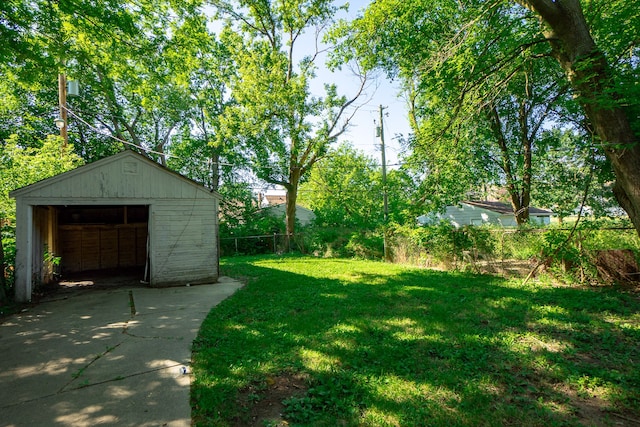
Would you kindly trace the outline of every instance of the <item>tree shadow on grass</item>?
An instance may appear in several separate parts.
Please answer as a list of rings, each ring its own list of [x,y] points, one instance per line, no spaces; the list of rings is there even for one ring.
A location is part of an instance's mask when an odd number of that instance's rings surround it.
[[[285,400],[283,416],[291,422],[306,425],[581,425],[633,425],[640,417],[640,375],[634,365],[640,356],[637,298],[603,289],[535,287],[523,287],[489,276],[404,269],[385,274],[357,263],[344,278],[318,272],[319,263],[309,260],[309,275],[285,271],[276,262],[265,266],[242,266],[255,279],[248,287],[210,313],[194,345],[196,377],[192,390],[196,423],[250,424],[249,407],[237,404],[239,392],[253,386],[255,402],[269,398],[269,379],[288,375],[304,375],[309,388]]]

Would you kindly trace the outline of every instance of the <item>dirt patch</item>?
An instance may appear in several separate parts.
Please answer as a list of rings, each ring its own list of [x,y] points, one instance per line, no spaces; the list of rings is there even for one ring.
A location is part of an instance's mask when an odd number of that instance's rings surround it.
[[[575,416],[578,418],[579,422],[587,426],[592,426],[596,427],[613,425],[635,427],[640,426],[640,419],[637,418],[637,414],[624,411],[612,411],[605,400],[604,400],[596,393],[591,393],[588,395],[581,395],[574,390],[564,385],[556,387],[556,390],[568,398],[569,405],[573,408]]]
[[[535,261],[529,260],[522,260],[507,259],[503,260],[491,260],[473,261],[469,263],[470,267],[477,272],[483,274],[488,274],[499,275],[506,278],[523,278],[528,275],[535,265]]]
[[[253,384],[240,391],[238,398],[238,406],[242,408],[243,416],[237,418],[235,424],[236,427],[245,426],[288,426],[289,424],[283,417],[284,406],[282,402],[288,398],[303,396],[306,392],[308,387],[306,379],[303,375],[295,374],[282,374],[278,376],[268,377],[263,381]]]

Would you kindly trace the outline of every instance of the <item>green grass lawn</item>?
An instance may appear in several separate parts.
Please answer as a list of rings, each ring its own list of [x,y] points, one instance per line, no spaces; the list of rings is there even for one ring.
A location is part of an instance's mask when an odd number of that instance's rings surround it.
[[[204,426],[280,425],[373,426],[640,425],[640,300],[637,295],[610,288],[557,287],[547,284],[510,281],[494,277],[416,269],[378,262],[302,257],[262,257],[225,258],[222,264],[222,274],[244,280],[248,285],[210,312],[194,342],[192,400],[194,423]]]

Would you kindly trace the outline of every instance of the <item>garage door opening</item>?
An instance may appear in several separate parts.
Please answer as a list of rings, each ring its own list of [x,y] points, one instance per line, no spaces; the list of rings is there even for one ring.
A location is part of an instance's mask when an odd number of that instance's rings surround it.
[[[131,206],[56,206],[54,210],[57,218],[57,247],[56,254],[61,258],[56,268],[60,277],[60,284],[83,285],[108,285],[140,283],[147,280],[148,270],[148,229],[149,209],[148,205],[135,205]]]

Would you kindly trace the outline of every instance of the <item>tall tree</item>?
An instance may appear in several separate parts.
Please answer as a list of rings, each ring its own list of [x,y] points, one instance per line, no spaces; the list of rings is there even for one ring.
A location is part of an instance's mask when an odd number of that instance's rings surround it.
[[[493,175],[493,185],[502,185],[506,190],[518,226],[528,222],[533,189],[538,183],[539,176],[534,176],[534,169],[544,158],[545,145],[541,137],[544,129],[562,120],[562,106],[572,101],[566,92],[566,88],[559,87],[553,78],[552,68],[548,67],[543,61],[537,60],[530,63],[512,76],[507,84],[482,107],[483,117],[472,122],[473,124],[486,127],[490,144],[487,150],[475,159],[490,165],[494,164],[499,172]]]
[[[328,148],[348,127],[355,109],[350,109],[364,88],[365,79],[350,99],[339,95],[335,85],[326,85],[324,98],[311,95],[310,85],[322,54],[320,40],[324,28],[331,23],[337,9],[330,0],[263,1],[243,0],[239,1],[213,1],[221,16],[227,18],[223,40],[231,52],[236,73],[231,81],[231,94],[236,104],[226,109],[222,122],[227,131],[225,136],[246,148],[248,162],[257,177],[269,183],[283,186],[287,191],[286,210],[287,234],[295,233],[295,209],[300,181],[326,153]],[[299,46],[305,50],[298,53]]]
[[[0,81],[0,124],[0,146],[13,135],[17,135],[20,144],[26,147],[39,147],[48,134],[57,132],[54,121],[56,107],[58,103],[57,86],[50,84],[44,79],[36,79],[32,81],[24,80],[9,66],[0,64],[0,73],[3,77]]]
[[[174,43],[181,48],[174,51],[176,65],[174,72],[178,73],[178,79],[186,84],[191,102],[190,120],[181,122],[180,131],[174,135],[170,151],[173,156],[169,160],[170,167],[200,182],[217,192],[223,182],[229,183],[234,181],[234,175],[242,164],[241,150],[226,138],[221,131],[220,119],[226,108],[234,104],[228,86],[234,68],[230,66],[229,51],[223,42],[208,29],[206,15],[196,15],[185,21],[178,31],[174,31]]]
[[[603,26],[592,32],[579,0],[521,0],[521,4],[537,13],[541,20],[543,34],[551,46],[551,52],[563,69],[590,121],[616,176],[616,182],[613,191],[622,208],[627,212],[640,236],[640,123],[637,81],[640,56],[640,11],[637,5],[625,1],[595,2],[589,5],[593,24],[608,24],[610,28]],[[610,41],[618,47],[618,51],[611,49],[606,56],[604,45]],[[594,39],[594,34],[600,37],[600,46]]]
[[[182,77],[191,46],[184,43],[180,38],[183,33],[183,26],[191,24],[191,12],[172,8],[163,0],[142,3],[131,12],[138,37],[121,40],[107,39],[94,39],[74,27],[70,27],[64,36],[70,46],[67,55],[71,58],[66,65],[68,73],[82,81],[83,94],[72,106],[79,119],[125,143],[121,144],[111,139],[111,145],[127,148],[139,147],[143,153],[153,152],[151,156],[159,159],[161,163],[166,164],[165,154],[177,129],[190,118],[193,104],[189,91],[189,81]]]
[[[638,122],[638,42],[640,38],[640,10],[626,1],[590,1],[584,11],[579,0],[563,1],[544,0],[528,1],[501,0],[488,4],[482,1],[424,0],[413,2],[382,0],[371,4],[362,17],[351,27],[357,34],[344,44],[347,56],[354,55],[361,58],[365,67],[384,67],[392,76],[400,76],[415,95],[412,99],[420,117],[440,116],[440,126],[430,133],[431,138],[422,142],[431,142],[456,130],[456,124],[466,120],[475,120],[475,116],[493,101],[495,93],[503,93],[512,79],[532,62],[547,61],[545,68],[555,77],[558,87],[569,86],[571,94],[581,105],[598,140],[598,150],[605,154],[616,174],[615,194],[640,232],[640,213],[637,208],[640,183],[639,169]],[[448,107],[445,111],[437,111],[443,100]],[[556,64],[547,62],[548,57],[555,58]]]
[[[0,3],[0,38],[3,42],[0,46],[0,63],[19,67],[24,66],[27,75],[42,65],[54,63],[58,66],[62,65],[66,50],[69,46],[64,35],[66,30],[73,28],[90,35],[93,40],[112,38],[121,41],[137,33],[133,23],[132,8],[126,0],[105,0],[98,2],[91,0],[61,0],[53,2],[48,0],[8,0]]]
[[[533,196],[537,202],[553,211],[560,221],[565,217],[575,214],[579,208],[575,200],[584,200],[585,206],[589,212],[597,216],[605,216],[621,210],[609,188],[614,179],[610,166],[601,152],[594,148],[586,150],[580,147],[593,147],[592,143],[581,140],[594,138],[590,133],[573,129],[563,129],[555,127],[544,131],[541,136],[541,150],[539,154],[543,159],[535,165],[533,173],[537,178],[537,185],[532,190]]]
[[[0,114],[0,138],[4,139],[13,134],[19,135],[20,144],[39,146],[49,133],[58,132],[53,123],[53,118],[59,114],[58,103],[58,74],[67,72],[67,66],[74,62],[73,54],[76,37],[98,43],[111,40],[114,44],[133,38],[138,34],[130,8],[122,0],[108,0],[98,4],[88,0],[71,1],[65,0],[54,2],[43,0],[11,0],[0,4],[0,32],[3,42],[0,48],[0,73],[3,77],[2,86],[3,98],[11,107],[8,115]]]
[[[179,130],[192,124],[197,112],[194,92],[200,81],[194,75],[207,65],[199,60],[214,51],[206,25],[206,18],[194,3],[151,0],[132,2],[125,0],[109,0],[98,4],[90,1],[40,1],[26,2],[14,0],[11,7],[5,5],[4,28],[13,31],[17,47],[4,49],[3,73],[19,82],[14,91],[14,99],[23,100],[18,90],[29,93],[23,104],[31,111],[42,105],[50,105],[45,121],[52,125],[57,110],[55,76],[62,72],[71,79],[80,81],[81,93],[79,97],[68,98],[70,140],[85,158],[92,160],[125,148],[139,147],[142,152],[155,152],[152,156],[165,163],[165,154]],[[20,129],[7,120],[10,129],[6,133],[26,133],[27,127]],[[23,17],[16,12],[25,8],[30,12]],[[206,98],[205,91],[199,90],[198,99]],[[35,135],[35,140],[41,140],[45,135]]]
[[[423,187],[433,205],[431,209],[438,209],[447,204],[457,203],[471,194],[499,194],[495,189],[502,188],[511,205],[517,224],[527,223],[533,190],[541,177],[533,174],[539,163],[544,160],[546,140],[542,139],[543,129],[563,120],[563,106],[570,101],[565,89],[557,86],[547,68],[538,66],[537,62],[510,76],[508,82],[480,99],[475,98],[462,105],[458,97],[434,97],[427,87],[423,93],[413,96],[412,122],[417,135],[411,145],[413,149],[412,163],[425,172]],[[458,117],[453,118],[447,117],[450,111],[459,107]],[[426,102],[428,109],[423,107]]]

